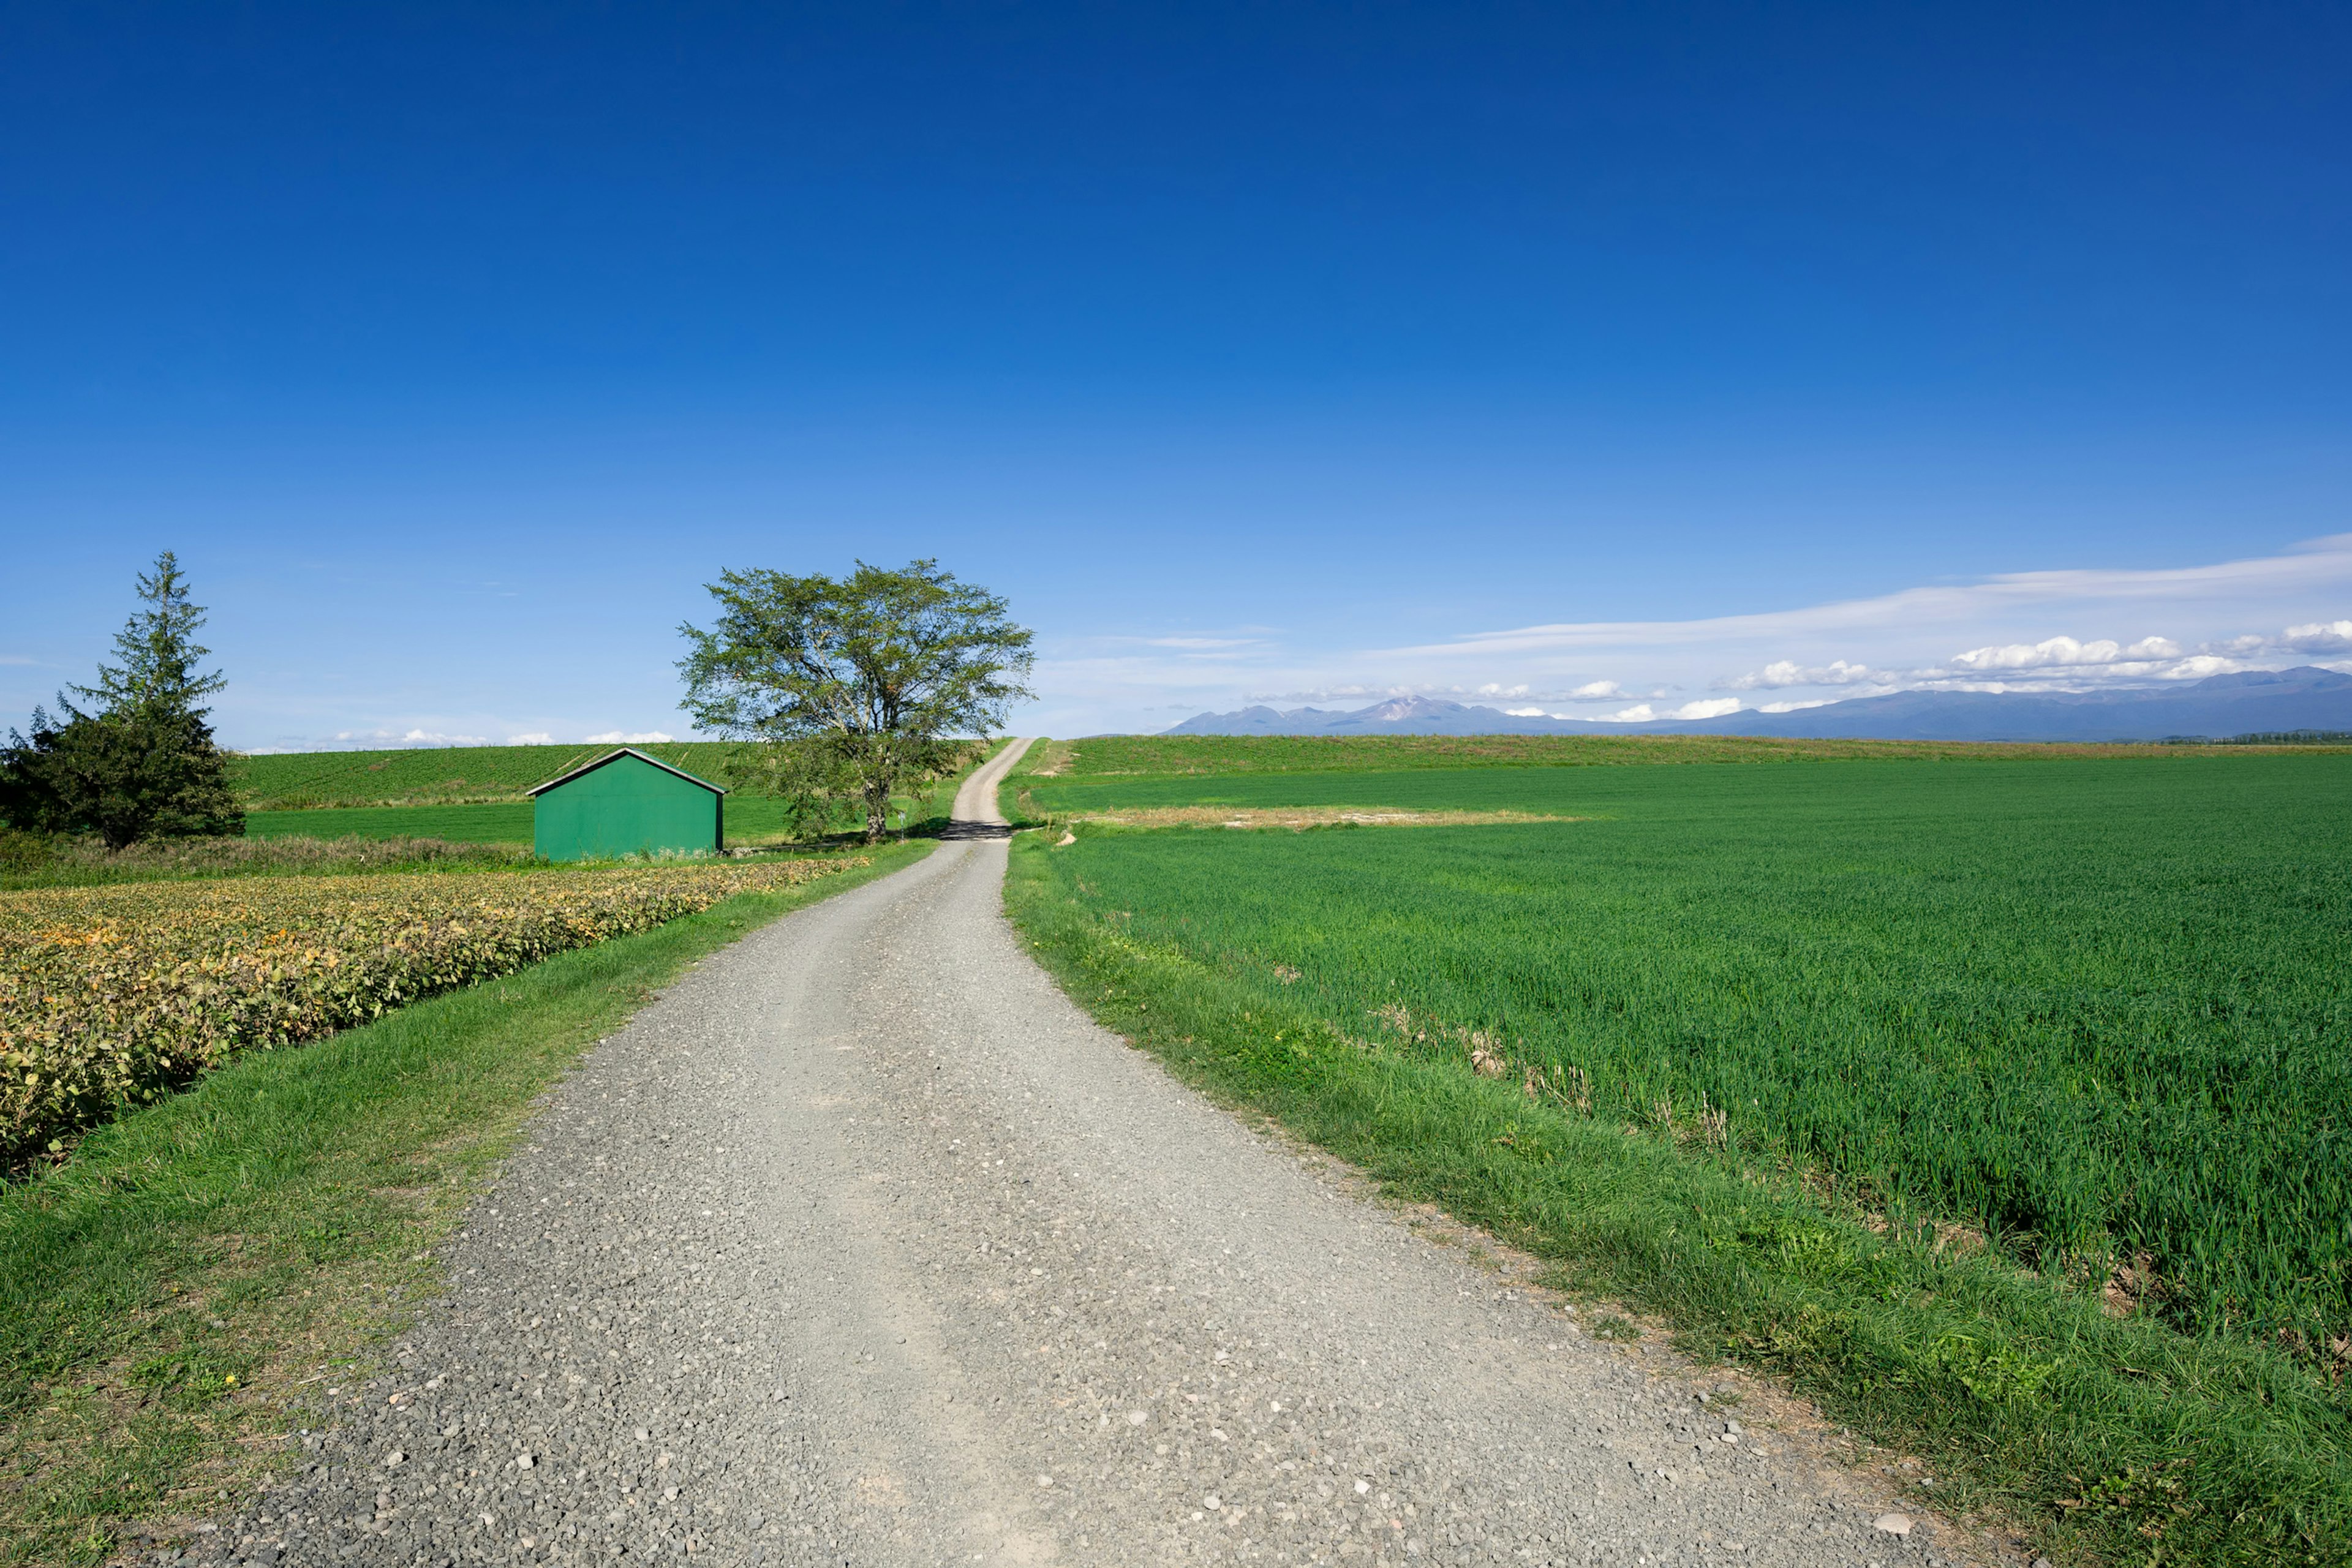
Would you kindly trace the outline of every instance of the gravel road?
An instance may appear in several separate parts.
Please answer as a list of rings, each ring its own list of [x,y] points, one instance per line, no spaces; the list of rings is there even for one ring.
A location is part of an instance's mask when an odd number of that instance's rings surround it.
[[[922,863],[784,919],[700,964],[583,1060],[446,1253],[451,1289],[397,1346],[385,1376],[339,1393],[334,1426],[299,1437],[276,1484],[187,1553],[192,1562],[388,1564],[685,1563],[884,1565],[1208,1563],[1909,1565],[1961,1553],[1964,1537],[1923,1517],[1906,1537],[1875,1527],[1896,1500],[1822,1459],[1801,1435],[1737,1426],[1669,1356],[1599,1342],[1517,1280],[1429,1238],[1347,1173],[1217,1110],[1069,1004],[1024,952],[999,910],[1007,845],[986,827],[1005,755],[958,798],[967,827]]]

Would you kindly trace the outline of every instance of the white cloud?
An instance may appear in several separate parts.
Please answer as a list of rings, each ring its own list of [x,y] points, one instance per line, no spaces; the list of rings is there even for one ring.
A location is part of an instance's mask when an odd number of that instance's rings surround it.
[[[1514,717],[1550,717],[1548,710],[1539,706],[1502,709],[1507,715]]]
[[[2352,619],[2340,619],[2330,623],[2306,625],[2288,627],[2283,639],[2284,646],[2293,651],[2338,653],[2352,652]]]
[[[617,730],[586,736],[583,744],[638,744],[669,742],[675,738],[668,733],[660,731],[625,732]]]
[[[371,742],[388,748],[481,745],[489,743],[485,736],[452,734],[413,728],[403,732],[387,730],[339,731],[332,738],[336,742],[362,745]]]
[[[1644,722],[1658,720],[1696,720],[1719,717],[1740,710],[1742,705],[1738,699],[1695,700],[1661,714],[1651,702],[1643,702],[1609,714],[1595,716],[1598,722]]]
[[[543,731],[507,736],[504,743],[510,745],[545,745],[554,743],[551,734]]]
[[[1613,680],[1595,680],[1577,687],[1569,693],[1569,700],[1596,700],[1612,699],[1623,695],[1620,682]]]
[[[1782,700],[1760,705],[1757,711],[1763,713],[1783,713],[1828,705],[1843,699],[1822,698],[1805,700]]]
[[[2174,641],[2159,637],[2145,637],[2126,647],[2107,638],[2084,643],[2062,635],[2035,644],[2011,644],[1980,647],[1957,654],[1951,662],[1960,668],[1975,672],[2114,665],[2119,663],[2145,663],[2179,658],[2182,650]]]
[[[2332,622],[2291,626],[2277,637],[2250,635],[2229,639],[2225,642],[2207,645],[2207,650],[2245,657],[2288,653],[2340,653],[2352,651],[2352,620],[2336,620]]]
[[[1899,679],[1896,675],[1841,658],[1821,667],[1804,667],[1786,658],[1768,665],[1761,670],[1720,683],[1725,690],[1774,689],[1796,687],[1867,684],[1882,685]]]

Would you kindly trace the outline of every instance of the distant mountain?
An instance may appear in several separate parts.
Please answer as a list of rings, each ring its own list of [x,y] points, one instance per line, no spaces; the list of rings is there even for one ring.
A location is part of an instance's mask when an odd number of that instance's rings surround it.
[[[2181,735],[2222,738],[2253,732],[2352,730],[2352,677],[2315,667],[2218,676],[2190,684],[2074,692],[1913,691],[1840,701],[1778,714],[1747,711],[1716,719],[1630,723],[1509,715],[1493,708],[1421,698],[1396,699],[1354,711],[1253,707],[1227,714],[1199,714],[1165,732],[1174,734],[1578,734],[1690,733],[1793,737],[2066,742],[2149,741]]]

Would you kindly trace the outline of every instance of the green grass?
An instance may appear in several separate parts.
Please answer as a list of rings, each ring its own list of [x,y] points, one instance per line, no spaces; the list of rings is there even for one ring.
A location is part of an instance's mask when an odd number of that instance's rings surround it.
[[[129,1523],[205,1510],[215,1490],[244,1485],[276,1447],[247,1444],[318,1413],[320,1398],[437,1286],[430,1255],[545,1089],[684,966],[775,917],[921,858],[928,844],[883,847],[872,866],[776,895],[744,895],[648,932],[559,956],[514,975],[417,1005],[310,1047],[243,1058],[175,1097],[93,1133],[66,1167],[0,1192],[0,1564],[97,1563],[130,1539]]]
[[[431,837],[455,843],[529,845],[532,838],[532,807],[527,803],[397,807],[253,811],[246,816],[246,833],[248,837],[372,838]]]
[[[2012,1505],[2077,1544],[2146,1555],[2147,1528],[2181,1561],[2346,1561],[2347,1405],[2323,1374],[2352,1324],[2352,1181],[2340,1152],[2352,1069],[2352,758],[2210,755],[2192,763],[1889,763],[1017,780],[1031,812],[1191,804],[1519,807],[1595,819],[1516,826],[1253,832],[1081,830],[1068,848],[1020,844],[1011,904],[1076,994],[1221,1091],[1262,1106],[1404,1188],[1501,1230],[1680,1324],[1700,1345],[1785,1371],[1851,1421],[1936,1458],[1977,1498]],[[2101,1310],[2111,1265],[2147,1261],[2157,1285],[2123,1321]],[[1992,1237],[1980,1258],[1933,1250],[1957,1222]],[[1471,1049],[1509,1065],[1500,1082],[1473,1073]]]

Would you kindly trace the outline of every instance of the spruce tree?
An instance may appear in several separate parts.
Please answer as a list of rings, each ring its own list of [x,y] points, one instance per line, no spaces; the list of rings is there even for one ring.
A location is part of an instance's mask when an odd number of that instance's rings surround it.
[[[100,666],[96,684],[70,689],[93,710],[87,711],[61,694],[56,717],[37,709],[30,739],[14,731],[0,755],[0,816],[17,827],[47,832],[96,832],[114,849],[147,837],[243,833],[243,816],[228,783],[226,758],[216,745],[202,700],[226,687],[222,673],[199,669],[211,651],[194,643],[206,612],[193,604],[174,553],[164,551],[137,585],[145,607],[131,616],[114,641],[119,664]]]

